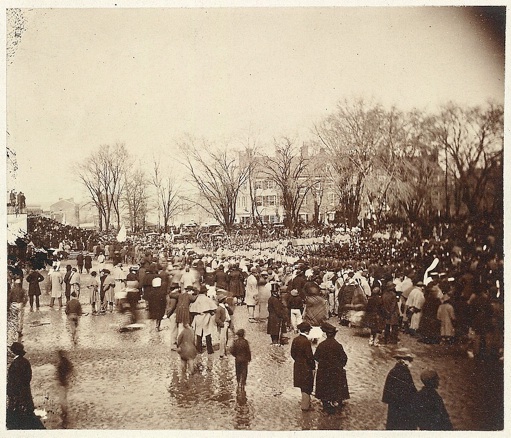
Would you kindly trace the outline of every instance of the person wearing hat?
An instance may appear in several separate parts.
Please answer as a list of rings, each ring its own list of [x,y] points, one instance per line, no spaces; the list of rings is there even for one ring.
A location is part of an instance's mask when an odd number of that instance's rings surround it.
[[[421,373],[420,378],[424,385],[422,389],[418,391],[414,398],[413,407],[417,425],[420,430],[426,430],[449,431],[454,429],[443,401],[441,397],[436,390],[439,385],[439,376],[437,372],[433,370],[426,370]]]
[[[89,253],[87,253],[84,257],[84,267],[87,272],[88,275],[89,273],[92,268],[92,255]]]
[[[402,348],[394,351],[394,357],[397,361],[395,365],[389,372],[386,378],[383,391],[382,401],[388,405],[386,428],[388,430],[416,430],[416,424],[412,407],[413,400],[417,391],[409,368],[413,359],[413,355],[407,348]]]
[[[151,292],[149,296],[148,295],[149,319],[155,320],[155,330],[160,331],[161,322],[165,314],[167,302],[167,292],[166,288],[162,284],[162,280],[160,276],[157,276],[152,279],[151,288]]]
[[[226,307],[226,303],[227,295],[223,295],[218,298],[218,306],[215,312],[215,323],[217,327],[219,336],[219,348],[220,358],[224,358],[227,354],[227,349],[226,349],[228,338],[228,330],[229,324],[231,319],[228,311]]]
[[[204,335],[206,342],[207,350],[208,354],[213,354],[212,335],[215,328],[215,320],[214,318],[215,312],[218,306],[211,298],[206,295],[207,291],[207,288],[201,287],[195,300],[189,305],[189,312],[195,314],[191,326],[195,333],[196,337],[196,347],[199,353],[202,353],[203,349],[202,340]]]
[[[438,308],[437,313],[437,317],[441,324],[440,330],[441,342],[443,343],[452,344],[454,341],[455,330],[454,327],[454,323],[456,319],[453,305],[451,303],[451,298],[449,294],[445,294],[442,298],[441,302],[442,302]]]
[[[233,344],[230,349],[230,353],[235,357],[235,369],[237,382],[238,386],[238,390],[244,391],[245,386],[247,378],[248,370],[248,365],[251,360],[251,353],[250,346],[248,342],[245,338],[245,329],[239,329],[236,333],[237,338],[234,340]]]
[[[57,297],[59,304],[59,308],[62,308],[62,291],[63,277],[61,272],[60,272],[56,263],[53,263],[53,270],[49,273],[48,278],[49,283],[51,291],[51,295],[49,307],[53,309],[55,300]]]
[[[26,353],[23,344],[15,341],[10,347],[11,352],[16,356],[8,369],[7,378],[7,399],[6,422],[7,429],[44,429],[45,427],[34,413],[34,404],[30,387],[32,375],[30,362],[24,357]]]
[[[66,304],[66,308],[65,310],[70,328],[72,341],[76,345],[77,340],[76,336],[77,332],[77,328],[79,323],[79,318],[82,314],[82,310],[81,305],[78,299],[76,292],[71,292],[70,300]]]
[[[281,340],[281,334],[286,332],[285,331],[287,316],[287,311],[279,297],[278,284],[273,282],[271,285],[271,295],[268,301],[268,311],[267,332],[271,337],[271,341],[272,345],[282,345]]]
[[[269,281],[269,275],[267,271],[263,270],[260,275],[258,281],[258,290],[257,294],[258,298],[257,303],[257,310],[259,321],[263,321],[267,319],[269,315],[268,312],[268,302],[271,295],[271,284]]]
[[[138,302],[140,298],[138,275],[137,270],[135,266],[131,266],[128,273],[126,277],[126,300],[129,305],[129,309],[131,318],[131,323],[133,324],[137,322],[137,315],[136,311]]]
[[[291,347],[291,356],[294,360],[293,377],[294,387],[300,388],[302,396],[301,399],[301,407],[302,411],[307,411],[311,410],[310,394],[312,393],[314,381],[315,362],[311,344],[308,336],[312,328],[310,324],[305,321],[298,325],[299,335],[294,338]]]
[[[350,398],[345,368],[348,358],[342,346],[335,338],[337,329],[331,324],[325,321],[321,326],[322,331],[326,334],[327,339],[319,344],[314,354],[314,359],[318,364],[316,378],[316,382],[315,397],[322,401],[324,411],[329,414],[334,413],[336,407],[341,405],[343,401]]]
[[[114,296],[115,282],[114,278],[110,274],[110,270],[104,268],[100,273],[100,298],[101,304],[100,313],[104,314],[107,310],[107,306],[110,306],[110,312],[114,311],[113,310]]]
[[[384,343],[389,344],[398,344],[399,311],[398,306],[398,300],[396,292],[396,286],[392,280],[388,280],[385,285],[383,294],[382,295],[382,301],[383,315],[385,320],[384,339]]]
[[[420,280],[415,283],[415,285],[411,291],[406,302],[407,314],[410,321],[409,328],[408,330],[410,334],[415,335],[419,327],[421,316],[422,315],[421,311],[425,301],[424,292],[424,283]]]
[[[250,268],[250,273],[246,280],[245,303],[247,307],[249,322],[255,322],[255,308],[258,302],[258,282],[257,275],[258,271],[255,266]]]
[[[298,333],[298,325],[302,322],[302,318],[304,307],[304,301],[302,297],[301,297],[296,289],[292,289],[290,292],[290,297],[288,298],[287,305],[290,310],[290,320],[291,326],[295,333]]]
[[[36,270],[31,267],[28,275],[26,279],[29,285],[28,290],[28,294],[30,302],[30,311],[34,310],[33,309],[33,302],[35,297],[36,310],[39,310],[40,304],[40,300],[39,298],[41,294],[39,283],[43,281],[44,277]]]

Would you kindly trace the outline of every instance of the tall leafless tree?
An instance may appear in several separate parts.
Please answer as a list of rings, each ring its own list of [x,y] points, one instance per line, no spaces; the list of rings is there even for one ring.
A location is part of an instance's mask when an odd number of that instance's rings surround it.
[[[192,184],[196,187],[198,194],[198,200],[189,199],[216,219],[222,226],[227,233],[231,232],[235,223],[237,199],[241,188],[247,180],[249,168],[240,164],[238,154],[228,148],[216,149],[205,140],[198,141],[190,137],[178,143],[183,157],[183,162],[190,175]]]
[[[143,229],[149,205],[148,193],[147,190],[149,182],[146,175],[140,167],[137,167],[127,173],[124,189],[124,195],[123,200],[127,211],[127,215],[130,226],[131,232],[138,232]]]
[[[156,201],[158,210],[162,215],[164,232],[168,234],[170,221],[174,215],[181,211],[182,207],[178,188],[173,177],[168,169],[164,171],[159,160],[155,158],[153,160],[153,172],[151,178],[151,183],[155,188],[157,201]]]
[[[97,150],[92,152],[83,162],[75,164],[76,172],[79,179],[86,188],[93,202],[98,209],[99,223],[100,230],[109,230],[111,225],[111,221],[115,214],[117,221],[117,228],[120,229],[121,215],[121,198],[126,180],[125,175],[127,170],[130,166],[131,157],[123,143],[118,143],[113,146],[107,145],[102,145]]]
[[[504,135],[504,106],[489,102],[485,107],[463,108],[453,103],[446,104],[437,117],[433,132],[439,149],[445,151],[447,164],[455,180],[455,187],[459,188],[460,198],[470,214],[475,215],[486,210],[492,212],[493,206],[487,206],[488,197],[497,195],[495,199],[498,205],[502,203],[497,199],[502,193],[502,187],[495,186],[494,181],[502,181],[502,170]]]
[[[322,122],[314,127],[314,131],[320,141],[332,157],[332,162],[337,174],[337,186],[340,196],[340,205],[344,210],[344,215],[349,225],[357,225],[363,199],[366,192],[366,177],[372,173],[376,157],[385,143],[384,117],[385,113],[383,108],[378,104],[366,103],[362,98],[351,102],[346,100],[338,104],[335,112],[329,116]]]
[[[308,166],[310,161],[306,154],[302,153],[293,143],[291,139],[284,137],[279,140],[274,139],[275,155],[265,157],[266,165],[262,168],[262,173],[267,175],[270,179],[274,181],[280,190],[282,207],[285,215],[284,224],[292,235],[296,235],[299,231],[300,219],[300,211],[307,195],[311,189],[312,184]]]

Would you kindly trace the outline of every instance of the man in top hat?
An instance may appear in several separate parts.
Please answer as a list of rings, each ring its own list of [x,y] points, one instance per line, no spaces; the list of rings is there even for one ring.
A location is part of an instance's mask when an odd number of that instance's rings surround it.
[[[421,430],[454,430],[448,413],[441,397],[436,390],[438,388],[440,379],[438,373],[433,370],[426,370],[419,375],[424,386],[415,396],[414,401],[414,410],[417,421],[418,428]]]
[[[311,410],[310,395],[313,389],[314,379],[315,362],[312,350],[311,342],[308,337],[312,328],[310,324],[305,321],[298,325],[299,335],[294,338],[291,347],[291,355],[294,360],[293,377],[294,387],[300,387],[302,396],[301,401],[301,407],[302,411],[307,411]]]
[[[348,359],[346,354],[342,346],[335,338],[337,330],[334,326],[325,321],[321,326],[322,331],[326,334],[327,339],[320,343],[315,351],[314,358],[318,363],[315,396],[322,401],[324,411],[329,414],[334,413],[336,407],[340,406],[344,400],[349,399],[349,393],[346,375],[344,368]]]
[[[389,372],[386,379],[384,387],[382,401],[388,405],[388,409],[386,427],[387,430],[416,430],[416,424],[412,407],[412,402],[417,391],[409,368],[413,359],[413,355],[407,348],[402,348],[395,351],[394,357],[397,361],[395,365]]]
[[[6,423],[7,429],[44,429],[45,427],[34,413],[34,404],[30,385],[32,376],[32,372],[30,362],[24,357],[26,353],[23,344],[15,341],[10,347],[11,352],[16,356],[9,368],[7,376],[7,402]]]

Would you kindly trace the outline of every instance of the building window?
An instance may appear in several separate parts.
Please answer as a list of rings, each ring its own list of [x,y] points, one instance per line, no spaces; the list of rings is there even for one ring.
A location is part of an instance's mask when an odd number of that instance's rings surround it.
[[[263,189],[263,185],[264,181],[260,180],[256,180],[255,183],[255,189],[257,190],[261,190]]]

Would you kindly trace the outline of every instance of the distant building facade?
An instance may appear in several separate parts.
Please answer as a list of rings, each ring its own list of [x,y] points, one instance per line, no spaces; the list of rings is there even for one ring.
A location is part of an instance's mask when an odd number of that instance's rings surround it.
[[[64,199],[60,198],[57,202],[51,205],[49,210],[50,218],[57,221],[67,225],[79,226],[80,222],[80,205],[74,201],[74,198]]]

